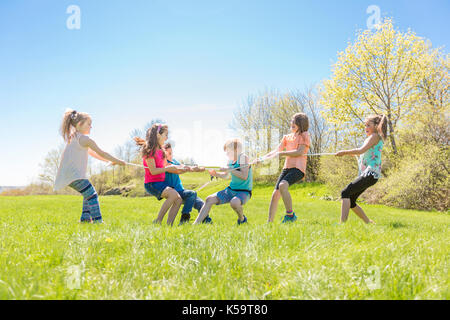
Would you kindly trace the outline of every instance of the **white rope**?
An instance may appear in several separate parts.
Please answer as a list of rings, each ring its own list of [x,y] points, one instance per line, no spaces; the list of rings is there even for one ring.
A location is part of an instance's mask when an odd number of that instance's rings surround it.
[[[315,153],[313,154],[307,154],[307,156],[319,156],[332,155],[336,155],[336,153]]]
[[[234,168],[230,168],[226,170],[226,172],[230,172],[251,166],[252,165],[254,161],[253,161],[249,164],[244,165]],[[337,155],[334,153],[316,153],[314,154],[307,154],[307,156],[318,156],[333,155]],[[136,163],[124,162],[128,165],[129,165],[146,169],[150,169],[149,168],[143,165],[135,164]],[[211,180],[202,185],[201,187],[195,190],[195,191],[199,191],[203,189],[207,186],[213,181],[211,175]],[[274,155],[268,156],[262,157],[264,158],[256,159],[260,162],[262,162],[268,159],[272,158],[276,156],[276,154]],[[205,170],[213,170],[218,168],[205,167]]]
[[[128,165],[144,168],[146,169],[150,169],[149,168],[145,166],[132,163],[126,162],[124,162]]]
[[[225,171],[229,172],[234,171],[239,169],[248,167],[252,165],[254,161],[253,161],[249,164],[244,165],[234,168],[230,168]],[[336,153],[315,153],[311,154],[307,154],[306,156],[319,156],[336,155]],[[128,165],[139,167],[146,169],[150,169],[148,167],[141,165],[140,165],[133,163],[126,162],[127,166]],[[260,162],[262,162],[275,156],[277,155],[275,154],[276,155],[266,156],[260,159],[256,159]],[[206,170],[213,170],[218,168],[209,167],[205,167]]]

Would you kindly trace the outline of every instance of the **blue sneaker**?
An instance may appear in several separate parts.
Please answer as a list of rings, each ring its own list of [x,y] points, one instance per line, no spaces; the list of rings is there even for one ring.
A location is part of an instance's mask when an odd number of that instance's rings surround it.
[[[241,225],[242,224],[247,223],[247,218],[248,217],[244,216],[244,220],[242,221],[241,222],[238,218],[237,223],[237,225]]]
[[[189,223],[190,219],[190,214],[182,214],[182,215],[180,219],[179,226],[183,225],[184,224]]]
[[[212,223],[212,219],[209,215],[201,222],[204,224],[212,224],[213,222]]]
[[[290,216],[286,214],[283,219],[282,222],[283,223],[292,223],[296,221],[297,219],[297,215],[296,217],[295,212],[292,212],[294,213]]]

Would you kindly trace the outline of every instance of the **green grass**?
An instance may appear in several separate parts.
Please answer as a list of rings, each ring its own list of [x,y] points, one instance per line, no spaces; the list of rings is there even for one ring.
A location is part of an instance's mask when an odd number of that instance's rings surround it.
[[[443,213],[394,209],[385,206],[363,205],[369,217],[376,221],[377,225],[365,225],[352,213],[346,226],[334,226],[339,217],[340,202],[319,200],[326,191],[322,185],[296,185],[291,190],[298,219],[293,225],[281,225],[283,206],[281,201],[275,224],[267,225],[266,221],[272,186],[255,187],[254,196],[244,208],[250,224],[236,227],[237,216],[228,205],[212,207],[213,225],[171,227],[151,224],[161,204],[154,198],[100,197],[105,225],[81,225],[77,223],[80,216],[82,202],[80,196],[54,196],[0,197],[0,299],[449,299],[449,231],[450,215]],[[199,193],[203,198],[224,186],[224,182],[214,182]]]

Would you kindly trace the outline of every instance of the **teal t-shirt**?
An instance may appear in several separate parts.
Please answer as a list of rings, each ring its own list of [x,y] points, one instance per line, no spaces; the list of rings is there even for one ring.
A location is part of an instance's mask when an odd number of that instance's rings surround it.
[[[169,186],[173,188],[178,192],[180,192],[184,190],[184,188],[181,182],[181,180],[178,174],[177,174],[166,172],[165,175],[165,181]],[[180,163],[174,159],[172,159],[172,161],[167,160],[168,163],[176,165],[180,165]]]
[[[248,178],[245,180],[243,180],[234,175],[234,171],[231,171],[231,177],[230,188],[236,190],[245,190],[252,191],[253,181],[252,167],[249,168]],[[230,168],[236,168],[241,166],[239,162],[239,160],[242,155],[242,154],[238,156],[238,160],[234,163],[230,161],[228,164],[229,169]]]

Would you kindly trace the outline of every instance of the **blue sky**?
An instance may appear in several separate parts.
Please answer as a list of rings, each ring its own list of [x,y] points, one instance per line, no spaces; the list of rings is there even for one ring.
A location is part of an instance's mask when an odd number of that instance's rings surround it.
[[[438,1],[317,1],[283,0],[279,1],[231,0],[226,1],[100,0],[1,0],[0,5],[0,148],[0,185],[23,185],[35,180],[39,173],[39,166],[48,151],[63,143],[58,131],[63,111],[69,107],[90,113],[93,118],[93,130],[91,135],[102,148],[111,152],[126,141],[134,128],[140,128],[155,117],[167,120],[171,132],[191,133],[198,130],[199,144],[207,145],[202,150],[187,146],[180,137],[174,152],[180,157],[193,156],[200,164],[219,165],[223,158],[219,132],[227,132],[234,110],[251,94],[270,88],[281,90],[300,89],[329,77],[331,64],[359,29],[365,29],[369,16],[366,12],[368,5],[377,5],[381,10],[382,17],[393,17],[397,27],[404,31],[410,28],[419,35],[431,40],[434,46],[448,47],[450,1]],[[81,29],[69,30],[66,26],[68,5],[77,5],[81,10]]]

